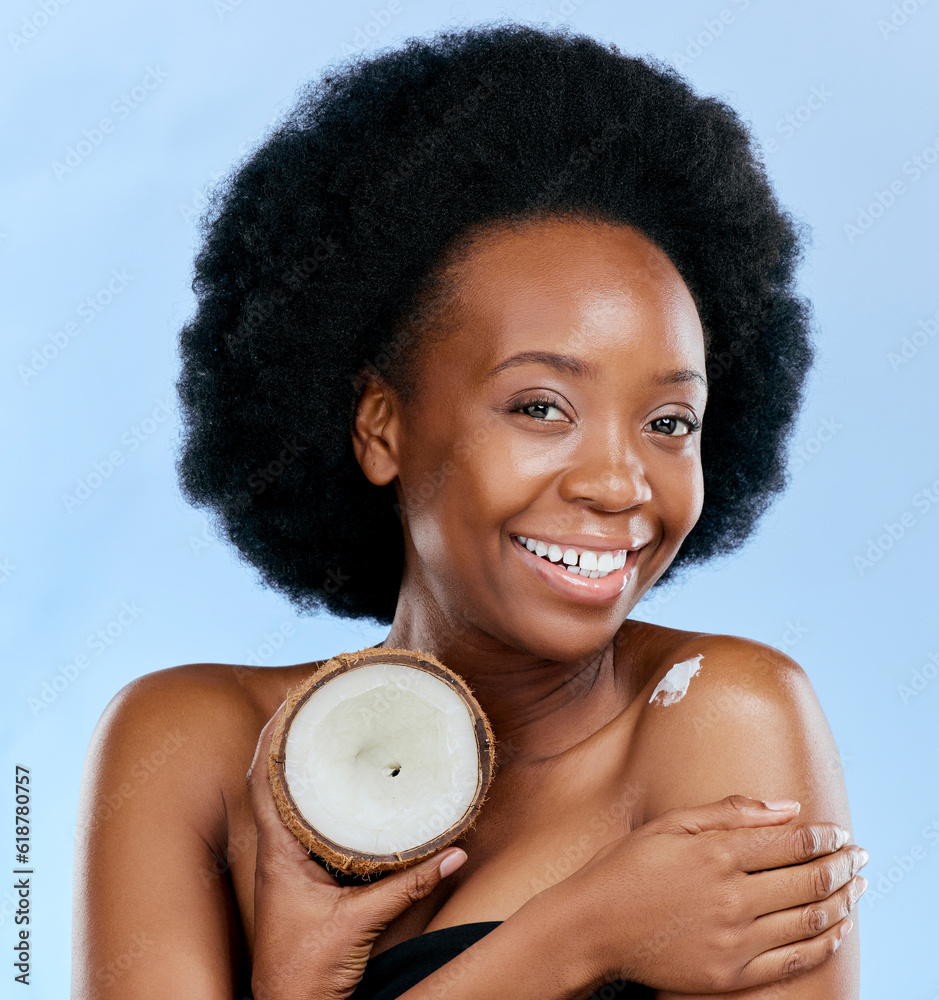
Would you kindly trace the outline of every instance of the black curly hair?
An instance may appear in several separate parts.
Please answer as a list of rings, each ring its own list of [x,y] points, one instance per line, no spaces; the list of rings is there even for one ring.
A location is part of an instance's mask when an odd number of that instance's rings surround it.
[[[336,615],[391,624],[404,566],[403,532],[394,486],[375,487],[364,477],[351,448],[351,425],[364,373],[379,373],[406,400],[418,378],[421,354],[452,292],[447,268],[487,224],[559,214],[632,225],[668,255],[694,297],[706,338],[709,402],[702,456],[705,496],[702,514],[665,574],[740,547],[785,481],[785,451],[812,358],[809,304],[794,291],[802,243],[798,225],[778,204],[745,126],[732,108],[718,99],[698,96],[671,66],[571,32],[510,23],[447,31],[344,64],[301,90],[299,100],[263,143],[216,189],[204,218],[193,283],[198,308],[181,333],[180,394],[186,431],[178,468],[184,498],[213,512],[221,529],[263,579],[305,613],[324,608]]]

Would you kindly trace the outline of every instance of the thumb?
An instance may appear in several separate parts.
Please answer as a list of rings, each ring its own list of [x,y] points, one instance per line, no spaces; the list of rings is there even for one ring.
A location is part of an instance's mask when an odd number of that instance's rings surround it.
[[[661,814],[656,822],[661,824],[662,832],[684,832],[695,834],[710,830],[722,830],[782,824],[797,816],[801,804],[795,800],[760,800],[741,795],[730,795],[719,801],[695,807],[671,809]]]
[[[373,884],[355,889],[349,901],[357,911],[361,921],[371,931],[378,933],[410,906],[429,895],[446,876],[457,870],[467,859],[466,852],[458,848],[431,857],[411,867],[388,875]]]

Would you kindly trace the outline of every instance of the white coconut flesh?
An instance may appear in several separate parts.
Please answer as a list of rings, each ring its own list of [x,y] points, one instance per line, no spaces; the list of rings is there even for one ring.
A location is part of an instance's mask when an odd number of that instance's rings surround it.
[[[425,670],[397,662],[364,664],[337,674],[313,692],[292,718],[284,750],[284,779],[299,812],[316,832],[339,845],[364,854],[392,855],[411,850],[437,838],[463,819],[476,801],[483,775],[476,732],[476,720],[463,696],[444,680]]]

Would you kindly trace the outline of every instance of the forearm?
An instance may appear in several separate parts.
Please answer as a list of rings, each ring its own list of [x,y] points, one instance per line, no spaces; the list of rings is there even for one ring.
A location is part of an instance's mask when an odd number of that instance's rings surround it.
[[[587,959],[587,949],[579,940],[576,928],[548,898],[536,897],[472,946],[401,995],[400,1000],[509,1000],[584,1000],[603,985]]]

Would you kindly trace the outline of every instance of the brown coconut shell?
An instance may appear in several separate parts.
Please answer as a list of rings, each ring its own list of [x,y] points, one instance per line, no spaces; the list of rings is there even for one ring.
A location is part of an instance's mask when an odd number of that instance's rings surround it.
[[[274,730],[269,760],[269,771],[274,800],[284,823],[310,853],[327,862],[328,867],[366,881],[382,873],[406,868],[416,864],[447,846],[474,826],[486,797],[495,768],[495,741],[488,719],[466,682],[442,664],[432,653],[400,648],[371,647],[357,652],[339,654],[326,662],[289,694]],[[334,842],[313,827],[300,811],[290,792],[285,772],[285,754],[288,733],[293,720],[315,691],[339,674],[370,664],[399,662],[428,672],[443,680],[460,695],[474,719],[479,763],[479,779],[474,799],[462,818],[433,839],[413,849],[388,855],[368,854]]]

